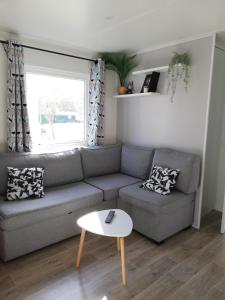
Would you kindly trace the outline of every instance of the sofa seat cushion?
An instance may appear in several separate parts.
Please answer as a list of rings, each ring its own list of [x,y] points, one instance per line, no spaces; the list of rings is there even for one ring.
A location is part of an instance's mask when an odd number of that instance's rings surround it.
[[[116,173],[116,174],[94,177],[86,179],[84,180],[88,183],[100,189],[104,192],[104,200],[110,200],[115,199],[118,197],[119,193],[119,189],[125,186],[133,184],[137,182],[140,182],[140,179],[119,173]]]
[[[176,190],[174,190],[171,194],[167,195],[161,195],[157,193],[151,191],[147,191],[140,187],[140,183],[132,185],[120,189],[119,194],[119,201],[124,201],[130,204],[135,207],[143,209],[155,215],[171,213],[170,212],[174,210],[178,211],[180,207],[184,207],[186,205],[190,204],[194,199],[194,194],[185,194]]]
[[[46,188],[46,194],[44,198],[9,201],[4,201],[6,197],[0,196],[0,228],[6,230],[13,230],[19,228],[51,218],[65,214],[101,203],[103,199],[103,192],[100,190],[84,182],[78,182],[80,183],[69,184],[56,187]]]

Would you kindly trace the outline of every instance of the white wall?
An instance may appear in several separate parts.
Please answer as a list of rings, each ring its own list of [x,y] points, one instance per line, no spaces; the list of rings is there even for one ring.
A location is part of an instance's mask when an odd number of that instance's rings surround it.
[[[167,65],[174,51],[189,51],[192,61],[190,86],[187,94],[181,85],[179,86],[172,104],[168,95],[118,100],[118,121],[117,136],[120,141],[130,143],[143,145],[166,146],[192,151],[201,154],[203,148],[207,106],[210,62],[212,43],[212,38],[206,38],[178,45],[175,47],[170,47],[143,54],[139,56],[140,62],[140,68],[145,68],[153,66]]]
[[[115,95],[117,87],[117,76],[115,72],[106,70],[105,75],[105,143],[111,144],[112,143],[116,143],[117,141],[116,134],[117,136],[117,102],[115,98],[113,98],[113,95]]]
[[[208,137],[207,141],[206,164],[205,176],[203,206],[204,212],[208,212],[212,209],[222,211],[224,196],[225,174],[225,104],[224,106],[225,98],[225,51],[220,50],[216,48],[214,58],[214,65],[212,83],[211,97],[209,119]]]
[[[79,73],[90,74],[90,69],[91,63],[87,61],[79,60],[71,58],[38,51],[28,49],[24,49],[24,60],[25,64],[49,68],[57,69],[65,71],[75,72]],[[106,80],[105,117],[105,143],[116,143],[116,102],[111,96],[114,92],[116,81],[113,73],[107,71],[106,76]],[[7,71],[6,56],[4,51],[2,45],[0,45],[0,151],[6,150],[6,132],[7,128],[6,117],[6,91]],[[90,53],[82,52],[71,49],[67,49],[54,45],[47,45],[40,42],[36,42],[24,41],[25,44],[31,44],[37,47],[41,47],[53,50],[86,57],[89,57],[94,54]],[[0,34],[0,39],[6,39],[9,37],[5,34]],[[18,38],[19,42],[22,40]]]
[[[191,56],[191,74],[189,90],[186,94],[182,86],[178,87],[173,104],[167,95],[127,99],[118,99],[118,121],[117,134],[118,138],[121,142],[135,144],[158,147],[160,146],[173,148],[192,152],[203,155],[204,146],[206,138],[207,118],[211,65],[211,61],[213,45],[213,36],[153,51],[139,55],[140,63],[139,69],[144,68],[167,65],[174,51],[183,52],[188,51]],[[196,214],[195,225],[199,226],[199,209],[201,205],[201,194],[196,207]],[[163,78],[164,86],[161,90],[165,93],[165,78]]]

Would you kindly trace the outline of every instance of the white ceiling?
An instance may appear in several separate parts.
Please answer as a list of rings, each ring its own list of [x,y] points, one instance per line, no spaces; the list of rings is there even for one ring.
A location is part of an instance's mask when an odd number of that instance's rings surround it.
[[[73,48],[77,47],[94,51],[116,51],[128,49],[134,51],[139,51],[148,48],[197,35],[204,34],[218,29],[225,28],[225,0],[60,0],[0,0],[0,30],[17,34],[30,39],[38,39],[46,42],[59,44],[59,45]]]

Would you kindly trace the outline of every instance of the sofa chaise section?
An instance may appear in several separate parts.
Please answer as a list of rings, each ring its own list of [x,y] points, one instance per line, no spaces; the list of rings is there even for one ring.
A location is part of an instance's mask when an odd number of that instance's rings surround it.
[[[118,207],[124,210],[131,215],[134,223],[134,229],[154,240],[160,242],[179,231],[193,224],[195,195],[199,184],[200,170],[200,156],[171,149],[156,149],[155,152],[152,165],[158,165],[172,168],[180,170],[175,190],[169,195],[161,195],[154,192],[143,190],[138,183],[121,189],[119,193]]]
[[[152,191],[148,191],[142,188],[141,187],[140,183],[137,183],[120,189],[119,196],[123,201],[143,210],[148,211],[152,216],[157,215],[161,215],[165,213],[170,213],[170,211],[177,211],[187,205],[190,205],[194,200],[194,194],[185,194],[176,190],[174,190],[171,194],[164,196]]]
[[[177,232],[191,225],[193,221],[194,204],[195,194],[185,194],[175,190],[172,194],[165,196],[152,192],[140,188],[140,184],[137,184],[126,187],[125,187],[120,190],[118,204],[119,208],[124,210],[132,216],[134,225],[134,229],[154,240],[160,242]]]

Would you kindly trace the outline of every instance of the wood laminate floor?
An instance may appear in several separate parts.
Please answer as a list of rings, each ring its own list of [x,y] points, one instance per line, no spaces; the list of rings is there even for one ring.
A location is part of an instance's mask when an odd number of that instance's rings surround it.
[[[81,300],[86,299],[94,300],[147,299],[190,300],[208,299],[212,300],[225,299],[225,235],[219,234],[219,215],[214,211],[204,220],[200,231],[191,228],[176,235],[160,246],[135,232],[126,239],[127,277],[127,287],[121,287],[121,267],[115,239],[96,236],[92,234],[87,234],[84,247],[84,255],[81,262],[81,267],[79,271],[75,268],[75,255],[80,237],[72,238],[7,263],[0,262],[0,299],[9,300],[23,299],[30,300]]]

